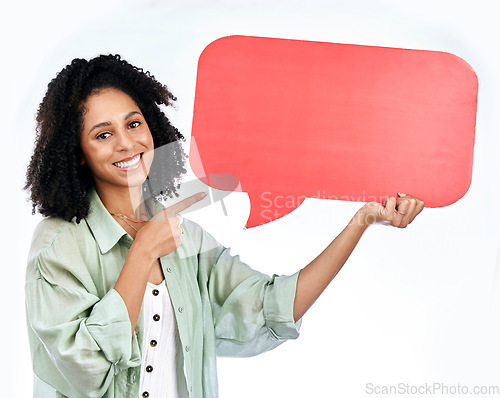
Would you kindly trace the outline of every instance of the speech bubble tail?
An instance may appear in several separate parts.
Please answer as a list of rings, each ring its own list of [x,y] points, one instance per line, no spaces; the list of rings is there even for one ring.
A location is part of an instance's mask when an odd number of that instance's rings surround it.
[[[250,228],[262,225],[274,221],[283,217],[290,213],[300,205],[305,200],[305,196],[296,197],[291,195],[274,194],[270,192],[265,192],[261,193],[249,193],[251,204],[249,217],[245,226],[246,228]]]

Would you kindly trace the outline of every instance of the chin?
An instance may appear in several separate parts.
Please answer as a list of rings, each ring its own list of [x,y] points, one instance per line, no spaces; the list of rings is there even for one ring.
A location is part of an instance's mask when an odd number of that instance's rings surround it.
[[[143,174],[140,176],[128,176],[127,180],[127,184],[129,188],[141,187],[142,185],[146,180],[146,176]]]

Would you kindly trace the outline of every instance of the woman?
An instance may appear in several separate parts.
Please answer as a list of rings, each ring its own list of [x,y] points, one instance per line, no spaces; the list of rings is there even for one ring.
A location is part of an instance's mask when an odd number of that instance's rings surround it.
[[[397,227],[405,228],[423,210],[424,202],[408,195],[387,199],[384,204],[368,203],[359,210],[345,229],[317,258],[295,275],[268,277],[251,269],[194,223],[180,218],[178,213],[205,197],[201,192],[166,209],[152,198],[175,196],[185,159],[180,142],[184,138],[169,122],[158,106],[169,106],[176,98],[152,76],[115,56],[100,56],[91,60],[75,59],[52,80],[37,114],[38,137],[28,170],[26,188],[30,190],[33,209],[47,217],[36,228],[29,257],[26,281],[27,314],[37,397],[217,397],[216,355],[251,356],[272,349],[287,339],[297,338],[300,319],[342,267],[366,228],[373,222],[388,222]],[[168,147],[168,156],[154,156],[154,148]]]

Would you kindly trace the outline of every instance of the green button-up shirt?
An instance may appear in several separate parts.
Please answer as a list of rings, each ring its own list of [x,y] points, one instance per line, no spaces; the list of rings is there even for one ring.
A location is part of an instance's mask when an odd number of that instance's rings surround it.
[[[113,287],[119,275],[133,240],[106,210],[94,189],[89,194],[91,209],[88,217],[78,224],[55,218],[43,219],[35,231],[29,256],[26,278],[26,306],[29,338],[35,377],[35,397],[93,397],[136,398],[140,396],[139,386],[143,325],[142,313],[133,334],[125,302]],[[175,251],[160,259],[174,310],[183,349],[184,363],[180,363],[176,374],[186,379],[190,397],[218,397],[216,365],[216,356],[252,356],[276,347],[285,340],[297,337],[299,324],[293,321],[293,305],[298,275],[269,277],[250,268],[195,223],[185,219],[183,226],[184,233],[181,246]],[[152,202],[149,209],[154,213],[164,207],[158,202]]]

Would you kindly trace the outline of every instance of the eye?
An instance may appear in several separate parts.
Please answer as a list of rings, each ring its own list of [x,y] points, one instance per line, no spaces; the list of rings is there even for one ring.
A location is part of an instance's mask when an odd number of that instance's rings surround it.
[[[133,121],[129,123],[129,127],[133,129],[139,127],[141,124],[141,122],[137,121]]]
[[[100,140],[108,138],[108,137],[112,134],[108,132],[104,132],[99,134],[96,136],[96,139]]]

